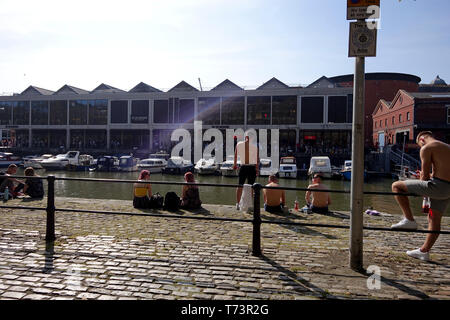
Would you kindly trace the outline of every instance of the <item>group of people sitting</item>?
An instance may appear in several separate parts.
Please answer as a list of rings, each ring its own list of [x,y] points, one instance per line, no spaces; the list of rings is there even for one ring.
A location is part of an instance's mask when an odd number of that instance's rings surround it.
[[[133,190],[133,206],[136,208],[143,209],[156,208],[161,207],[161,200],[159,204],[156,195],[152,194],[151,183],[142,183],[150,181],[150,172],[147,170],[142,170],[139,175],[138,183],[134,183]],[[174,208],[179,207],[183,209],[196,209],[200,208],[202,203],[200,199],[198,186],[194,184],[196,182],[192,172],[188,172],[184,175],[184,179],[187,184],[182,186],[181,197],[174,200],[171,196],[171,202],[175,201]],[[169,193],[166,194],[165,205],[169,199]],[[188,184],[192,182],[192,186]],[[172,195],[175,193],[170,192]]]
[[[133,185],[133,204],[134,208],[145,209],[157,208],[162,206],[162,202],[158,205],[152,190],[150,179],[150,172],[147,170],[142,170],[139,175],[138,182]],[[313,178],[312,184],[309,185],[305,196],[306,204],[313,212],[324,213],[328,213],[328,206],[331,202],[328,192],[318,192],[313,190],[326,190],[326,188],[321,182],[321,176],[317,174]],[[179,197],[179,207],[183,209],[196,209],[200,208],[202,203],[200,199],[199,188],[194,183],[196,182],[193,173],[187,172],[184,176],[184,181],[189,184],[183,185],[181,191],[181,197]],[[264,206],[265,211],[272,213],[282,213],[287,211],[286,202],[285,190],[277,188],[271,189],[263,188]],[[267,187],[279,187],[278,180],[275,175],[269,175]],[[190,182],[194,185],[189,185]]]
[[[18,167],[14,164],[10,164],[5,172],[0,172],[0,192],[3,196],[4,199],[12,198],[16,198],[19,196],[28,196],[32,198],[43,198],[44,192],[43,183],[41,179],[31,178],[32,177],[37,177],[33,168],[28,166],[24,171],[24,176],[30,177],[24,181],[17,179],[11,176],[16,175]],[[8,193],[6,196],[6,189]]]
[[[312,183],[308,186],[308,190],[305,195],[306,207],[313,212],[318,213],[328,213],[328,206],[332,203],[328,192],[318,190],[327,190],[328,188],[322,184],[322,178],[320,174],[315,174],[312,179]],[[282,213],[287,212],[285,192],[283,189],[271,189],[263,188],[264,200],[264,210],[271,213]],[[279,187],[278,180],[276,176],[270,174],[268,183],[265,187]]]

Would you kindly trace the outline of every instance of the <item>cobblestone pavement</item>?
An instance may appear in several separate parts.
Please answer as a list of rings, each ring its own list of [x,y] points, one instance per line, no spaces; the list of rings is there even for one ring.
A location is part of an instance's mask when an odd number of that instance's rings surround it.
[[[368,283],[376,285],[368,273],[352,271],[348,266],[349,229],[344,229],[266,224],[262,224],[261,237],[263,255],[257,258],[251,255],[252,223],[214,221],[56,211],[56,242],[45,244],[46,211],[23,209],[0,209],[0,299],[263,299],[450,299],[450,236],[440,236],[431,253],[432,262],[425,262],[408,257],[404,251],[419,247],[423,242],[425,234],[397,232],[364,231],[364,268],[374,265],[380,268],[381,280],[379,289],[368,289]],[[114,211],[143,212],[132,208],[131,201],[56,198],[56,207]],[[329,215],[295,213],[279,216],[262,212],[262,220],[349,225],[349,213],[342,212]],[[236,211],[232,206],[204,205],[204,209],[196,212],[181,211],[174,214],[180,216],[203,216],[251,219],[252,215]],[[364,216],[364,225],[388,227],[399,220],[399,216]],[[24,199],[13,199],[7,205],[46,207],[46,201],[28,201]],[[417,219],[422,229],[427,227],[426,217],[420,215]],[[450,217],[443,217],[443,230],[450,230]]]

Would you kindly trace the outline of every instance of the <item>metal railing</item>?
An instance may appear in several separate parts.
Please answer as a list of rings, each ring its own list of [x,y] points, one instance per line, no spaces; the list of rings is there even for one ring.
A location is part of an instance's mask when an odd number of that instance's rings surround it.
[[[252,255],[257,256],[261,256],[261,226],[263,223],[268,224],[273,224],[299,226],[312,227],[349,229],[351,226],[332,224],[322,224],[293,222],[280,220],[270,221],[261,219],[261,210],[260,205],[262,189],[280,189],[290,191],[311,191],[311,189],[305,188],[283,187],[263,186],[257,183],[253,184],[252,188],[254,192],[253,207],[253,219],[222,218],[218,217],[183,216],[171,214],[125,212],[76,209],[58,208],[55,207],[55,180],[64,180],[94,182],[159,184],[164,185],[190,185],[232,188],[240,188],[244,185],[234,184],[196,183],[179,182],[147,181],[108,179],[76,178],[58,177],[51,175],[46,177],[12,176],[15,178],[38,179],[47,180],[48,184],[47,193],[47,204],[46,208],[41,207],[0,205],[0,208],[17,209],[45,210],[47,214],[46,219],[46,232],[45,241],[56,241],[55,230],[55,212],[74,212],[104,214],[113,214],[133,216],[145,216],[165,218],[202,220],[253,223],[252,244]],[[437,234],[450,234],[450,231],[413,230],[399,229],[394,229],[382,227],[373,227],[363,226],[363,230],[399,232],[428,233]],[[377,192],[363,192],[364,194],[381,195],[419,196],[411,193]],[[351,191],[329,189],[325,190],[314,189],[314,192],[349,193]]]

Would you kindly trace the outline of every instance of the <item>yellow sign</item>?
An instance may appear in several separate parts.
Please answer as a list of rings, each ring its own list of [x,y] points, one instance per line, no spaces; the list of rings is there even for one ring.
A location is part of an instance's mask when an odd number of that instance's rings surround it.
[[[380,0],[347,0],[347,7],[367,7],[373,5],[380,6]]]

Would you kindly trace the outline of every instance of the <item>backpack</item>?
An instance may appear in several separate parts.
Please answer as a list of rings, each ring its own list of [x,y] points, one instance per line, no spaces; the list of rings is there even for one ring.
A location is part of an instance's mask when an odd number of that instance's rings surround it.
[[[176,193],[174,192],[167,192],[164,198],[164,209],[167,210],[171,211],[175,211],[179,210],[180,204],[180,199]]]
[[[164,197],[157,192],[158,193],[153,194],[151,198],[150,199],[150,208],[153,208],[158,209],[163,208],[164,201]]]

